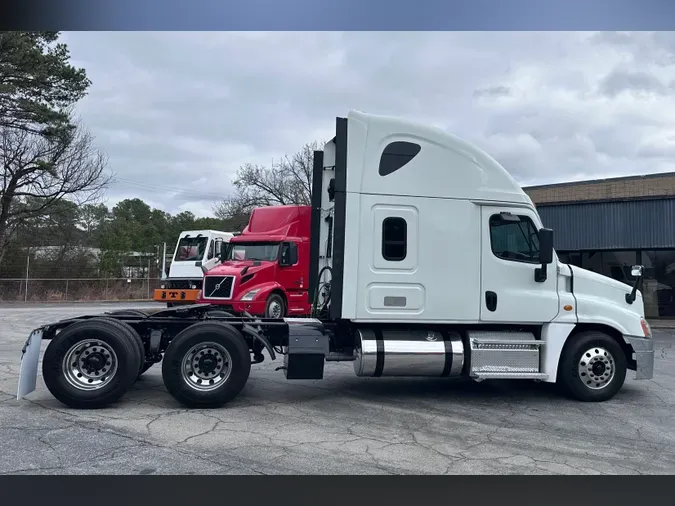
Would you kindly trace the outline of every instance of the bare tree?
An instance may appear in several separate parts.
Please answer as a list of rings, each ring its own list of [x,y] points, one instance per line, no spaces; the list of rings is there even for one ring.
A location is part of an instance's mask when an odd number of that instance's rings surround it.
[[[97,200],[113,177],[106,172],[107,158],[94,147],[92,136],[76,123],[73,130],[62,131],[59,135],[45,136],[22,129],[0,126],[0,261],[13,232],[22,221],[41,217],[49,213],[51,209],[64,198],[82,205]]]
[[[239,169],[233,183],[235,190],[234,196],[224,200],[215,206],[214,212],[220,219],[231,219],[249,214],[253,208],[258,207],[276,205],[310,205],[311,201],[312,174],[313,168],[313,153],[321,144],[317,141],[303,145],[301,150],[290,157],[286,156],[280,160],[272,163],[270,167],[251,164],[246,164]]]

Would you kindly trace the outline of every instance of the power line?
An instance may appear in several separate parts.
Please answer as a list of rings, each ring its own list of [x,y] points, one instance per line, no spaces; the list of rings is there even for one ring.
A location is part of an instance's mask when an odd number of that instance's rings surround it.
[[[152,183],[129,180],[124,178],[116,178],[116,183],[121,183],[122,186],[137,188],[145,190],[150,192],[164,194],[168,192],[174,192],[180,195],[206,200],[223,200],[227,195],[220,193],[204,192],[197,190],[193,190]]]

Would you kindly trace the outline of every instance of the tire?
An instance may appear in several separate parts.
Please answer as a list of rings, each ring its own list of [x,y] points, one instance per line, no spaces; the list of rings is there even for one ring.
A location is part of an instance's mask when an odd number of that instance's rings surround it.
[[[98,319],[110,322],[110,324],[118,328],[120,332],[124,333],[132,341],[133,341],[138,351],[140,358],[140,365],[138,371],[138,377],[145,372],[144,368],[146,351],[142,340],[139,334],[127,323],[115,319],[113,318],[103,317]]]
[[[135,343],[126,332],[106,318],[97,318],[74,323],[57,334],[47,347],[43,360],[42,369],[44,382],[52,395],[66,406],[77,409],[95,409],[107,406],[119,400],[135,382],[140,368],[142,359]],[[87,364],[93,368],[86,371],[84,355],[86,354],[98,359],[98,364],[91,361]],[[92,369],[97,369],[98,375]]]
[[[212,321],[207,321],[194,324],[180,332],[170,343],[165,353],[162,366],[163,381],[170,394],[179,402],[187,408],[218,408],[235,398],[244,387],[250,374],[251,362],[249,347],[241,334],[233,327],[224,323]],[[184,360],[189,364],[210,365],[198,361],[199,352],[190,361],[191,350],[200,346],[207,346],[212,351],[202,354],[206,357],[210,355],[223,359],[217,362],[211,362],[211,366],[221,367],[227,364],[220,372],[199,370],[186,365],[184,374]],[[198,385],[198,380],[204,383]],[[192,371],[189,376],[187,371]]]
[[[613,338],[601,332],[595,331],[581,333],[573,337],[563,349],[558,370],[557,382],[564,394],[577,400],[585,402],[602,402],[613,398],[623,386],[627,370],[627,361],[623,349]],[[605,364],[593,369],[595,363]]]
[[[107,314],[110,316],[137,316],[146,317],[147,315],[146,313],[140,310],[130,309],[124,309],[126,310],[122,310],[114,311]]]
[[[272,293],[268,298],[266,303],[265,312],[265,318],[283,318],[286,313],[286,305],[284,300],[282,296],[277,293]],[[279,310],[275,310],[278,306]]]
[[[226,311],[218,310],[213,310],[215,311],[210,311],[206,313],[206,316],[213,317],[226,317],[231,318],[236,317],[231,313]]]
[[[142,357],[141,366],[137,379],[141,377],[145,372],[153,366],[155,362],[145,362],[146,349],[140,336],[130,325],[115,319],[110,318],[112,321],[123,326],[126,332],[129,333],[131,338],[136,342]],[[110,315],[125,316],[139,316],[146,317],[149,315],[139,310],[129,309],[131,310],[121,310],[110,313]]]

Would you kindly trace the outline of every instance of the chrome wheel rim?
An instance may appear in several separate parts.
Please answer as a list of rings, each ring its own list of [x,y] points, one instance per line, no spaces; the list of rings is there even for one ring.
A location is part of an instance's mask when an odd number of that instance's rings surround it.
[[[231,372],[231,365],[232,361],[229,353],[224,347],[217,343],[211,342],[206,342],[193,346],[185,355],[181,363],[182,377],[186,384],[192,388],[199,391],[211,391],[219,387],[228,380]]]
[[[280,318],[281,316],[282,311],[282,307],[281,303],[277,300],[273,300],[269,305],[269,310],[268,310],[270,318]]]
[[[67,382],[76,389],[88,391],[101,389],[112,381],[118,369],[118,359],[116,353],[109,344],[97,339],[86,339],[75,344],[66,353],[62,362],[62,371]]]
[[[615,376],[616,367],[614,358],[610,352],[601,347],[595,347],[589,349],[581,355],[578,365],[578,373],[579,377],[586,387],[593,390],[599,390],[607,387]]]

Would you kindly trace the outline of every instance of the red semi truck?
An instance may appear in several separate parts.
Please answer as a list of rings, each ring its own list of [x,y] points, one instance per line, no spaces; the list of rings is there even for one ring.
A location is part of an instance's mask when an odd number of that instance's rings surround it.
[[[273,318],[308,315],[311,309],[308,293],[311,215],[311,206],[298,206],[290,205],[255,208],[252,212],[248,224],[241,234],[231,238],[229,244],[221,243],[222,263],[205,272],[201,291],[197,295],[196,303],[218,304],[224,311],[247,312],[252,315]]]

